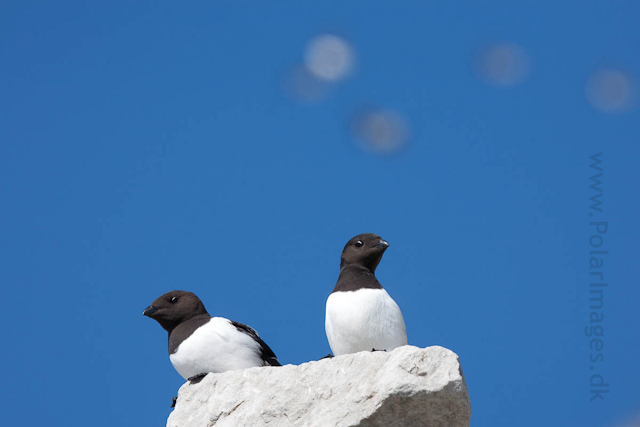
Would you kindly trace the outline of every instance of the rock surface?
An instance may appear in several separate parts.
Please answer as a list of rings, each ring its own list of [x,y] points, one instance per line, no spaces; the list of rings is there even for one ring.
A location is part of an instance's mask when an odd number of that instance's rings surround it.
[[[408,427],[415,426],[470,426],[470,403],[464,377],[456,354],[447,349],[436,346],[423,349],[411,346],[403,346],[391,352],[364,352],[311,362],[296,366],[254,368],[217,374],[210,374],[197,384],[185,383],[180,389],[176,407],[168,419],[167,427],[286,426],[333,427],[362,426]]]

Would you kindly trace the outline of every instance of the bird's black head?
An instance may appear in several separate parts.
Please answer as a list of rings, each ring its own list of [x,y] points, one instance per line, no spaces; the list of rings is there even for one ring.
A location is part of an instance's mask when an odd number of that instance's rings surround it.
[[[376,268],[380,261],[384,252],[390,245],[378,235],[370,233],[364,233],[351,238],[342,251],[340,268],[351,265],[362,266],[374,273]]]
[[[199,315],[208,314],[201,300],[194,294],[190,292],[176,290],[167,293],[159,297],[148,307],[143,311],[143,315],[147,316],[157,321],[166,330],[170,332],[178,325],[183,322]]]

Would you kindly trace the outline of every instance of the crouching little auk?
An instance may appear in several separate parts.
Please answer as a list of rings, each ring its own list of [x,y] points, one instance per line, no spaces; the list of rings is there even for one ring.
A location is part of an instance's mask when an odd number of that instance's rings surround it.
[[[168,333],[168,347],[171,363],[179,374],[187,380],[194,381],[210,373],[215,373],[264,366],[281,366],[276,356],[269,346],[261,339],[256,331],[249,326],[220,317],[213,317],[209,315],[200,299],[194,293],[176,290],[162,295],[144,310],[143,314],[157,321]]]

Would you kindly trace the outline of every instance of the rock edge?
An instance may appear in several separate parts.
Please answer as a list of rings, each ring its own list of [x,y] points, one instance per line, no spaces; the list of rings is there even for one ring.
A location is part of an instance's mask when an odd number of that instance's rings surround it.
[[[198,384],[185,383],[180,389],[175,410],[169,416],[166,427],[289,426],[321,427],[378,426],[392,427],[431,426],[456,427],[469,426],[471,411],[467,388],[457,354],[445,348],[437,346],[424,348],[404,346],[389,352],[364,352],[296,365],[256,368],[208,375]]]

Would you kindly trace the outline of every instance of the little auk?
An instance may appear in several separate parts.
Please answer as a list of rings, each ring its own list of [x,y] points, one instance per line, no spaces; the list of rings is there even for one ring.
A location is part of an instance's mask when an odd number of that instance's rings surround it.
[[[374,272],[389,244],[378,235],[370,233],[365,233],[356,236],[349,240],[342,251],[339,277],[336,285],[326,302],[325,328],[330,347],[335,356],[363,351],[384,350],[388,351],[407,344],[406,328],[400,308],[376,279]]]
[[[180,375],[187,380],[193,381],[211,372],[216,373],[253,367],[270,366],[281,366],[275,354],[259,336],[256,331],[249,326],[220,317],[210,317],[201,300],[194,294],[190,292],[176,290],[167,293],[159,297],[143,311],[144,315],[156,320],[168,333],[168,347],[171,363]]]

